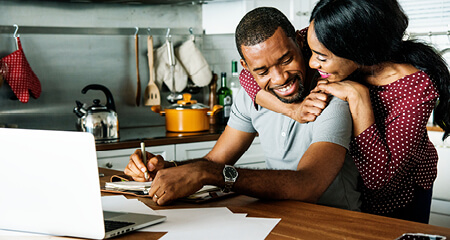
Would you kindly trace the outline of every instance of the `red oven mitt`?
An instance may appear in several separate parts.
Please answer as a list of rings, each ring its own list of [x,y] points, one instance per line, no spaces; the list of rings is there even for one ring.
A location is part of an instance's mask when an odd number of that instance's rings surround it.
[[[37,98],[41,95],[41,85],[39,80],[36,75],[32,70],[26,58],[21,45],[19,37],[17,37],[17,41],[19,49],[7,56],[2,59],[2,62],[6,64],[8,68],[8,72],[4,75],[5,79],[11,87],[14,93],[21,102],[26,103],[29,101],[30,94],[31,92],[32,97]]]

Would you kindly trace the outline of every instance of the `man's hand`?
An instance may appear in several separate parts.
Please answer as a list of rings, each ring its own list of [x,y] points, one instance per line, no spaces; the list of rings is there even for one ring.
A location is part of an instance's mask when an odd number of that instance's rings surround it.
[[[148,158],[147,166],[145,166],[141,157],[141,151],[142,150],[138,149],[130,156],[130,160],[124,171],[125,174],[131,176],[133,180],[142,182],[147,181],[145,178],[145,173],[147,170],[150,174],[148,181],[152,181],[158,171],[164,168],[164,160],[162,156],[153,154],[146,151],[147,160]]]
[[[160,205],[164,205],[169,203],[176,199],[189,196],[202,188],[204,184],[213,184],[221,179],[223,180],[220,170],[220,165],[223,169],[223,165],[213,163],[206,161],[200,161],[180,166],[164,169],[158,171],[152,183],[152,185],[149,191],[149,195],[153,197],[153,201]],[[212,175],[214,180],[209,177],[212,182],[204,183],[203,182],[208,175]]]
[[[312,122],[320,115],[323,110],[327,105],[328,101],[328,95],[320,91],[316,88],[311,91],[310,93],[302,102],[293,104],[286,104],[291,109],[285,115],[301,123]]]

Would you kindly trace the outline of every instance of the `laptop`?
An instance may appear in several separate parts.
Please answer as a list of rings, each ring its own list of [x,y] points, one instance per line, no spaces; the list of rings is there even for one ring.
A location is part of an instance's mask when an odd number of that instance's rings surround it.
[[[116,212],[103,212],[102,208],[99,175],[96,155],[95,140],[92,134],[83,132],[44,130],[35,130],[0,128],[0,175],[2,190],[0,197],[0,229],[46,234],[60,236],[69,236],[83,238],[100,239],[112,237],[154,224],[162,222],[167,218],[165,216]],[[120,228],[112,230],[105,230],[111,221]]]

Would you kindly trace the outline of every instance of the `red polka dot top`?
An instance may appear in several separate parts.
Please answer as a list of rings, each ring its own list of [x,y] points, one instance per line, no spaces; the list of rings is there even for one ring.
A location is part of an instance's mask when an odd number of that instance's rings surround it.
[[[413,200],[415,188],[420,187],[426,189],[430,189],[436,177],[438,156],[436,150],[427,135],[426,125],[438,97],[437,88],[426,73],[421,71],[404,77],[390,84],[382,86],[373,86],[369,87],[372,104],[375,117],[375,123],[358,136],[351,140],[350,153],[354,160],[364,182],[363,191],[363,211],[383,215],[391,212],[395,209],[403,207]],[[256,83],[252,75],[244,69],[240,75],[240,82],[242,86],[253,100],[261,89]],[[306,28],[304,33],[306,37]]]
[[[371,213],[382,214],[389,213],[398,208],[405,207],[414,197],[414,188],[430,189],[436,177],[438,156],[435,148],[429,139],[426,127],[427,123],[438,97],[437,88],[426,73],[422,71],[417,72],[406,76],[390,84],[382,86],[370,86],[369,90],[375,117],[375,123],[351,141],[350,152],[360,173],[364,183],[363,196],[363,209]]]

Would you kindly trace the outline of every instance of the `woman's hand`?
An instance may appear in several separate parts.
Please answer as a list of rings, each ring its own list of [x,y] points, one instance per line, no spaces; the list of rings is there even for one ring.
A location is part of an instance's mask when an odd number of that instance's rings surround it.
[[[358,97],[359,93],[359,92],[363,92],[367,91],[367,95],[368,93],[367,87],[359,83],[352,81],[348,80],[337,82],[329,82],[326,80],[319,80],[315,89],[315,90],[319,90],[329,94],[331,94],[341,99],[341,100],[349,102],[349,99],[353,98]]]
[[[325,80],[319,80],[316,89],[333,95],[339,98],[344,101],[348,102],[353,121],[353,135],[357,136],[370,126],[375,122],[369,91],[367,87],[359,83],[352,81],[348,80],[337,82],[329,82]]]

